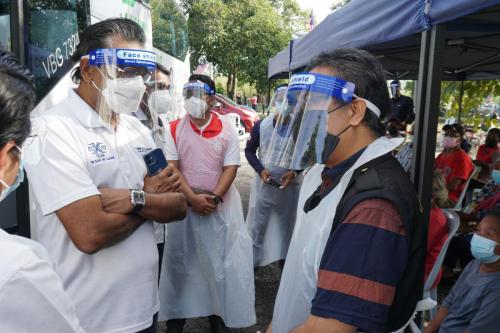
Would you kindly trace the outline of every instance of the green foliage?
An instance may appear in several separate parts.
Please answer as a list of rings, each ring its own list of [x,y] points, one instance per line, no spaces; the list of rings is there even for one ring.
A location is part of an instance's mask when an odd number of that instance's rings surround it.
[[[350,2],[352,0],[337,0],[333,2],[330,8],[333,11],[335,11],[341,8]]]
[[[482,115],[478,112],[480,107],[488,96],[495,96],[500,95],[500,80],[485,80],[483,81],[464,81],[464,92],[462,102],[462,111],[461,122],[476,128],[480,126],[487,128],[492,125],[492,120],[487,116]],[[460,91],[461,81],[443,81],[441,87],[441,109],[445,111],[445,118],[454,117],[458,119],[458,115],[460,99]]]
[[[219,73],[228,77],[226,93],[233,98],[237,80],[253,84],[259,93],[264,93],[268,87],[267,72],[268,59],[285,47],[289,41],[295,25],[306,21],[306,13],[301,11],[294,0],[206,0],[202,1],[184,0],[182,4],[189,16],[188,25],[190,40],[191,62],[193,69],[197,66],[199,58],[203,58],[207,61],[215,64]]]

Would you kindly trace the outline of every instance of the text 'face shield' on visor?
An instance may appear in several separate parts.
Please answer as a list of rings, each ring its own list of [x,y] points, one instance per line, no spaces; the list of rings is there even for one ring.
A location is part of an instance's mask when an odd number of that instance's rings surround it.
[[[89,60],[89,65],[97,67],[102,74],[103,82],[101,87],[98,87],[93,83],[102,95],[98,102],[97,109],[102,119],[109,123],[113,113],[125,113],[129,114],[137,111],[144,96],[146,88],[145,82],[151,79],[155,68],[156,57],[154,53],[145,50],[125,49],[117,49],[109,48],[107,49],[98,49],[90,51],[88,56]]]
[[[337,109],[351,102],[354,94],[354,84],[335,77],[314,73],[300,73],[292,76],[283,106],[280,112],[274,129],[268,154],[265,158],[265,164],[281,167],[292,170],[302,170],[317,163],[321,163],[327,135],[327,123],[328,111]]]

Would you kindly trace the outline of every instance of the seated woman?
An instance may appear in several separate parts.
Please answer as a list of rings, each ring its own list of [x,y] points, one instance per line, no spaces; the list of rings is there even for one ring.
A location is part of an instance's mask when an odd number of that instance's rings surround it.
[[[442,143],[445,150],[436,158],[434,169],[442,173],[445,178],[449,194],[450,204],[455,205],[457,202],[464,188],[466,183],[474,168],[471,158],[467,154],[460,146],[460,143],[464,135],[464,128],[458,123],[451,125],[446,125],[443,127],[444,135]]]
[[[435,172],[433,178],[432,201],[432,207],[430,213],[430,217],[428,233],[427,248],[427,254],[425,262],[425,279],[426,281],[448,236],[448,227],[446,218],[441,208],[445,208],[448,201],[448,192],[444,177],[439,172]],[[441,279],[442,272],[440,271],[432,287],[433,288],[437,287]]]
[[[485,140],[485,143],[479,146],[475,161],[473,162],[477,165],[481,167],[480,179],[487,180],[492,168],[493,160],[494,162],[493,156],[499,151],[498,144],[500,141],[500,128],[493,128],[489,130]]]
[[[499,332],[500,313],[500,210],[495,210],[487,213],[480,223],[477,231],[473,236],[471,243],[472,253],[475,259],[467,266],[459,279],[444,301],[436,316],[425,329],[425,333],[472,332]]]

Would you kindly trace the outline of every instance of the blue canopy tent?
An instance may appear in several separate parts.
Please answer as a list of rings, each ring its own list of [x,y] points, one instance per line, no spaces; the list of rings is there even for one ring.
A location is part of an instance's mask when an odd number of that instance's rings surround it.
[[[412,178],[421,198],[431,198],[432,174],[436,144],[434,134],[437,130],[441,80],[492,79],[500,78],[500,0],[401,0],[397,1],[379,0],[353,0],[344,7],[330,15],[314,30],[295,43],[291,52],[290,71],[298,71],[305,67],[310,60],[322,52],[347,47],[353,47],[367,49],[377,56],[388,73],[388,77],[407,79],[417,79],[416,114]],[[428,220],[430,208],[430,200],[423,200],[424,220]],[[269,66],[269,78],[279,77],[280,71]]]
[[[290,55],[290,45],[270,60],[268,71],[268,78],[286,77],[288,70],[295,71],[304,67],[313,58],[322,52],[344,47],[364,48],[378,55],[385,67],[392,75],[408,79],[415,79],[418,72],[421,32],[429,30],[437,24],[447,22],[446,37],[450,51],[459,50],[453,54],[446,55],[447,63],[450,59],[455,62],[445,69],[445,79],[463,79],[465,71],[467,79],[498,78],[500,74],[498,67],[487,65],[468,67],[484,60],[485,52],[495,56],[495,49],[500,48],[500,40],[497,34],[500,30],[500,12],[490,8],[500,4],[499,0],[402,0],[398,1],[376,0],[352,0],[346,6],[331,14],[314,30],[296,42]],[[475,49],[473,45],[462,45],[466,42],[481,43]],[[467,55],[462,51],[467,46]],[[488,10],[478,14],[483,8]],[[291,59],[290,66],[286,62]]]

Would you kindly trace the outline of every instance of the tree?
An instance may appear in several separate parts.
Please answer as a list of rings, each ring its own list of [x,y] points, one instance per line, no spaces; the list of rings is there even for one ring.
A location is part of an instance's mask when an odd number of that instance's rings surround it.
[[[343,7],[350,2],[352,1],[350,0],[335,0],[332,4],[330,8],[333,11],[335,11]]]
[[[472,126],[476,129],[480,126],[487,128],[491,125],[492,120],[488,115],[480,113],[480,107],[489,95],[495,96],[500,93],[500,81],[496,80],[484,80],[482,81],[464,81],[464,92],[462,100],[462,109],[461,122],[467,125]],[[459,81],[443,81],[441,85],[441,109],[445,111],[446,118],[453,117],[458,118],[461,82]]]
[[[226,89],[229,96],[233,98],[237,79],[256,85],[258,93],[263,93],[267,87],[267,67],[268,59],[285,47],[289,41],[294,28],[301,20],[305,22],[306,14],[300,10],[295,0],[207,0],[203,1],[185,0],[181,3],[188,15],[188,27],[190,39],[190,48],[193,68],[201,57],[216,65],[218,72],[228,77]]]

